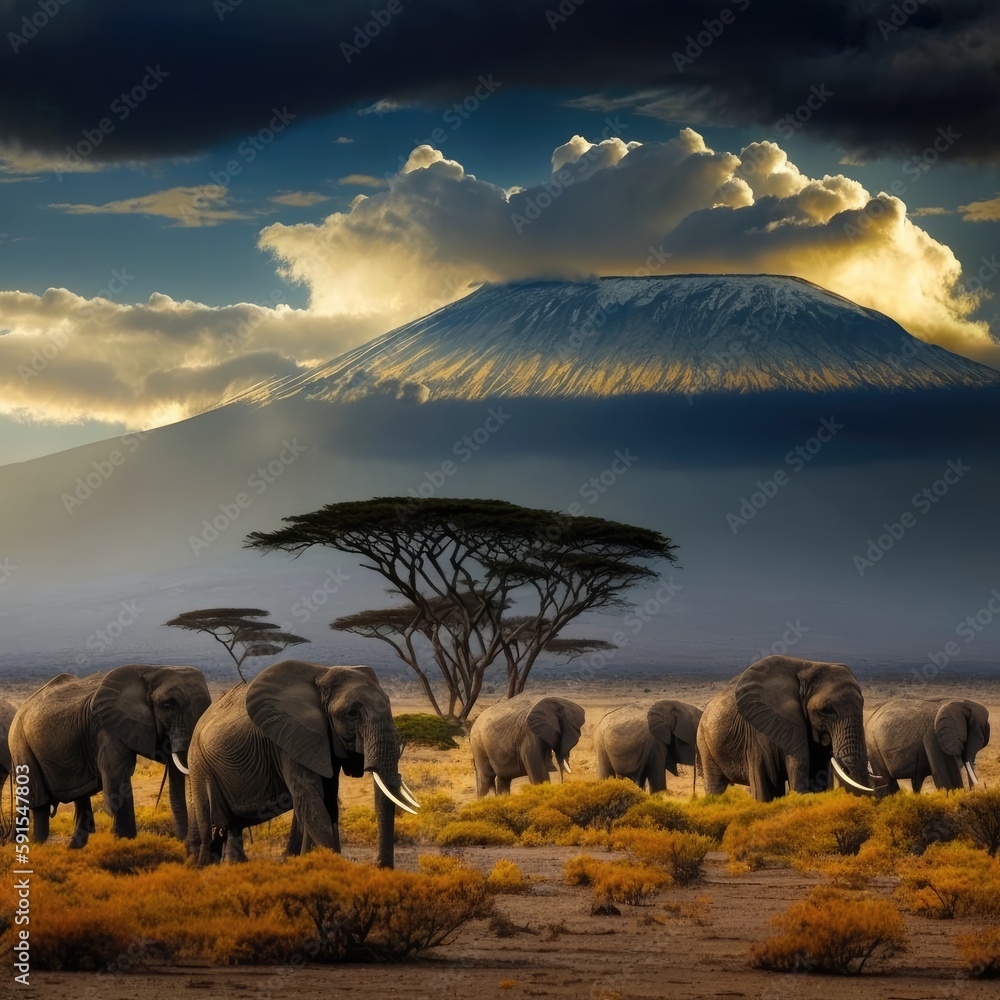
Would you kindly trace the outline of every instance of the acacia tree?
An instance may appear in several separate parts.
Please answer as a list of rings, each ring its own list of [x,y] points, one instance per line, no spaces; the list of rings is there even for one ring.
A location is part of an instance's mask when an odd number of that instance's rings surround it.
[[[247,657],[276,655],[289,646],[305,643],[311,640],[281,630],[277,624],[263,621],[254,621],[269,615],[268,611],[250,608],[217,608],[188,611],[168,621],[164,625],[208,634],[225,647],[235,664],[241,680],[245,680],[241,667]],[[242,652],[237,657],[236,646],[242,646]]]
[[[385,641],[415,673],[437,714],[465,720],[477,700],[487,668],[498,659],[506,668],[508,697],[521,692],[538,656],[545,651],[574,654],[611,645],[597,640],[557,640],[566,625],[585,611],[623,610],[629,606],[623,595],[630,587],[659,576],[647,563],[652,560],[675,561],[673,541],[656,531],[586,516],[569,517],[550,511],[525,508],[500,500],[387,498],[331,504],[311,513],[284,518],[286,527],[248,535],[244,546],[266,552],[280,550],[298,555],[314,545],[326,545],[364,557],[361,565],[382,575],[404,602],[389,608],[364,611],[336,619],[331,628]],[[431,656],[447,687],[447,712],[442,710],[419,653],[420,639],[429,644]]]

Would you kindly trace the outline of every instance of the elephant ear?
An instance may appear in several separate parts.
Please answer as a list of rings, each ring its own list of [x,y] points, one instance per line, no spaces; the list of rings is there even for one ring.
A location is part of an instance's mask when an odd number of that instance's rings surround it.
[[[93,697],[92,708],[101,728],[107,730],[137,754],[151,758],[157,751],[157,735],[154,715],[148,701],[148,677],[158,668],[135,665],[126,665],[111,670],[103,678]]]
[[[325,708],[320,697],[317,681],[329,668],[301,661],[289,660],[270,665],[251,681],[247,689],[246,705],[249,718],[268,738],[295,761],[312,772],[328,778],[334,774],[330,740],[330,727]]]
[[[802,701],[800,673],[804,668],[813,665],[801,660],[780,656],[768,656],[756,662],[746,669],[736,682],[735,695],[738,712],[748,723],[771,739],[786,755],[805,756],[808,752],[808,731]]]
[[[647,721],[650,733],[673,751],[672,758],[678,763],[690,766],[695,762],[696,741],[698,725],[702,713],[693,706],[670,700],[661,700],[651,706],[647,714]]]
[[[566,699],[553,697],[539,699],[529,712],[527,722],[529,730],[545,744],[555,750],[560,758],[565,759],[578,742],[585,719],[585,712],[580,706]]]
[[[968,738],[968,702],[950,701],[941,705],[936,714],[934,722],[934,731],[942,751],[949,756],[957,757],[963,755]]]

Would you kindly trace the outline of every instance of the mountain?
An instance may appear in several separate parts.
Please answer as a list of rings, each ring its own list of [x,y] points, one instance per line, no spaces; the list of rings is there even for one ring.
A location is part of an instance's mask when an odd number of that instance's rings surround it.
[[[628,635],[612,667],[733,671],[794,636],[795,655],[860,664],[918,663],[955,640],[956,626],[990,602],[1000,544],[1000,373],[916,340],[888,318],[795,278],[737,275],[493,284],[294,379],[274,380],[206,413],[172,425],[0,468],[0,673],[99,669],[132,659],[205,663],[205,640],[159,627],[163,621],[197,607],[240,606],[267,608],[278,622],[313,641],[306,656],[331,662],[392,663],[382,646],[330,632],[333,617],[385,602],[378,578],[335,550],[313,550],[297,560],[242,551],[244,536],[334,501],[381,496],[494,497],[533,507],[593,515],[661,529],[681,546],[670,602],[637,594],[654,613],[631,619],[604,615],[579,627],[586,636]],[[961,646],[960,667],[1000,659],[1000,626]]]
[[[638,278],[608,277],[585,282],[537,281],[483,286],[465,298],[388,333],[303,376],[273,382],[242,397],[263,403],[295,392],[326,400],[348,400],[369,392],[395,392],[419,400],[510,398],[601,398],[639,394],[756,393],[765,391],[906,390],[935,388],[1000,386],[1000,372],[916,339],[888,317],[798,278],[762,275],[683,275]]]

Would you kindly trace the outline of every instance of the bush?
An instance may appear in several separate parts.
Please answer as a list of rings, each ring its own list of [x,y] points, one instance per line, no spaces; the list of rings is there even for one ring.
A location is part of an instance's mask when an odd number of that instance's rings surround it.
[[[897,897],[905,908],[920,915],[941,919],[960,917],[1000,919],[1000,862],[981,850],[957,843],[930,845],[922,856],[905,859],[897,865],[903,880],[897,891]]]
[[[455,820],[445,825],[437,835],[437,842],[442,846],[508,846],[517,842],[517,836],[510,830],[497,824],[479,820]]]
[[[137,831],[167,836],[174,836],[175,832],[174,821],[171,811],[162,807],[158,810],[148,806],[136,806],[135,811]]]
[[[968,837],[978,846],[986,850],[992,857],[996,857],[1000,848],[1000,788],[988,789],[981,788],[970,792],[960,798],[958,805],[958,821],[961,832]]]
[[[758,819],[776,814],[790,807],[787,799],[777,799],[769,803],[756,802],[746,788],[733,786],[720,795],[699,797],[687,805],[687,813],[690,829],[708,836],[717,841],[721,841],[732,823],[739,823],[745,825]]]
[[[339,818],[340,835],[342,844],[354,844],[372,848],[378,846],[378,827],[374,809],[366,806],[354,806],[340,811]]]
[[[442,943],[468,920],[489,916],[492,906],[483,875],[458,865],[442,866],[437,873],[403,873],[358,865],[322,849],[284,862],[261,860],[252,865],[218,866],[199,870],[172,862],[129,875],[114,874],[101,864],[109,852],[73,851],[73,866],[68,872],[61,865],[68,850],[63,844],[33,847],[37,874],[32,886],[34,907],[46,916],[31,932],[32,967],[69,970],[131,967],[146,960],[159,961],[176,956],[188,961],[228,963],[363,960],[396,960]],[[16,929],[11,925],[0,937],[0,949],[11,950]],[[160,844],[162,855],[171,852]]]
[[[108,833],[92,834],[86,849],[88,864],[115,874],[134,875],[144,871],[151,871],[166,863],[184,863],[186,856],[184,846],[176,839],[148,833],[140,834],[135,839],[121,839]]]
[[[905,949],[905,928],[902,916],[891,902],[881,899],[855,899],[835,889],[820,888],[773,919],[772,925],[778,933],[753,949],[750,962],[756,967],[785,972],[805,972],[859,975],[868,963],[881,964]]]
[[[932,844],[953,840],[959,834],[958,815],[958,797],[944,791],[926,795],[918,795],[898,793],[882,799],[877,806],[873,835],[899,855],[921,855]]]
[[[631,828],[683,831],[688,830],[690,826],[686,810],[681,804],[659,796],[652,796],[631,806],[624,815],[613,822],[612,829]]]
[[[992,926],[957,938],[961,957],[968,969],[971,978],[980,979],[989,979],[1000,978],[1000,926]]]
[[[462,725],[458,722],[427,713],[414,713],[397,715],[394,720],[398,736],[412,744],[444,750],[457,748],[458,744],[455,740],[455,736],[465,734]]]
[[[508,860],[500,859],[486,878],[487,889],[495,893],[517,893],[524,892],[529,888],[529,884],[516,864]]]
[[[620,829],[613,835],[612,842],[614,846],[627,850],[641,861],[654,864],[664,869],[677,884],[688,885],[701,876],[705,857],[708,852],[717,846],[711,839],[699,834],[671,831],[638,830]]]
[[[655,867],[631,862],[597,860],[589,856],[583,855],[568,860],[564,867],[567,883],[571,885],[591,886],[594,894],[594,912],[614,912],[613,903],[640,905],[648,900],[656,891],[670,882],[669,876]]]

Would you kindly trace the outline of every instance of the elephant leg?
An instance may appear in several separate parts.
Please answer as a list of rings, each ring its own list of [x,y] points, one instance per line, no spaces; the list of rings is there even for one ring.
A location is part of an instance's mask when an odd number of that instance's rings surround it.
[[[114,835],[123,838],[134,838],[136,834],[136,825],[130,772],[112,765],[108,767],[100,766],[105,806],[113,816],[112,831]]]
[[[304,845],[307,837],[317,846],[334,849],[335,838],[333,821],[327,809],[324,796],[323,779],[318,775],[293,761],[287,760],[283,763],[283,777],[292,797],[294,811],[300,821]]]
[[[959,759],[944,755],[940,762],[932,762],[932,774],[937,789],[954,790],[964,790],[964,784],[962,776],[962,766]]]
[[[339,826],[339,780],[340,772],[335,763],[333,777],[323,779],[323,787],[324,803],[333,827],[333,849],[337,854],[341,853],[341,844]]]
[[[229,863],[242,863],[247,861],[244,846],[244,829],[240,827],[231,827],[225,833],[225,845],[222,854],[222,860]]]
[[[495,795],[506,795],[510,794],[511,782],[512,779],[508,778],[504,778],[497,776],[495,780]]]
[[[47,804],[43,806],[32,810],[32,842],[40,844],[45,843],[49,835],[49,826],[50,818],[49,807]]]
[[[285,852],[286,857],[293,856],[297,856],[303,853],[303,834],[297,817],[293,812],[293,816]]]
[[[95,822],[90,796],[84,796],[74,800],[75,812],[75,829],[69,845],[69,849],[78,849],[85,846],[91,833],[95,832]]]
[[[477,785],[477,797],[485,797],[491,791],[496,792],[496,775],[485,758],[476,761],[475,765]]]
[[[725,792],[730,783],[715,759],[710,753],[701,751],[700,755],[706,795],[719,795]]]
[[[665,772],[665,768],[657,768],[648,771],[645,777],[649,788],[650,793],[653,793],[666,791],[667,787]],[[638,776],[637,783],[642,787],[643,783],[642,776]]]

